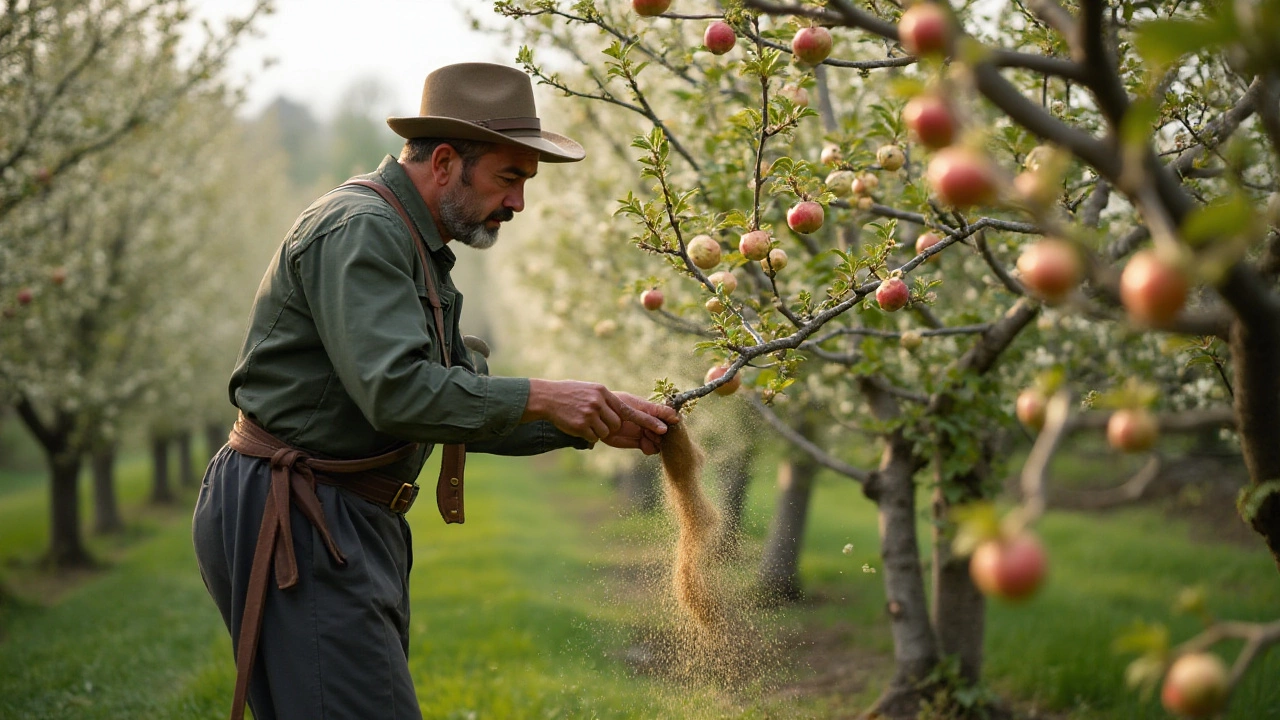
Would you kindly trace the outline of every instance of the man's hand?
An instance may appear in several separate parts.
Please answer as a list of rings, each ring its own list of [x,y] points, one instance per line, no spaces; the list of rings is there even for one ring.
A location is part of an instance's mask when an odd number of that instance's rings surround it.
[[[625,393],[613,394],[604,385],[577,381],[554,381],[530,379],[530,395],[521,421],[546,419],[566,433],[594,442],[601,440],[616,447],[639,448],[647,454],[656,453],[661,434],[666,433],[667,423],[680,422],[679,413],[667,406],[653,403]]]

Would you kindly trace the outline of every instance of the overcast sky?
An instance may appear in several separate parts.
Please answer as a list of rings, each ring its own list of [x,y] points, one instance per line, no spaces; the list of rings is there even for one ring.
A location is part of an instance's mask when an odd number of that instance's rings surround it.
[[[321,118],[329,116],[342,93],[356,80],[376,76],[389,90],[388,107],[373,109],[373,116],[417,114],[424,76],[432,69],[452,62],[481,61],[513,65],[517,48],[504,48],[498,36],[473,32],[463,14],[466,7],[489,25],[504,21],[492,11],[492,0],[276,0],[276,12],[259,22],[261,37],[248,39],[237,50],[230,66],[231,78],[249,78],[246,114],[254,114],[280,94],[309,105]],[[219,21],[231,15],[245,12],[252,4],[251,0],[191,0],[191,6],[200,18]],[[262,68],[266,58],[272,58],[275,64]]]

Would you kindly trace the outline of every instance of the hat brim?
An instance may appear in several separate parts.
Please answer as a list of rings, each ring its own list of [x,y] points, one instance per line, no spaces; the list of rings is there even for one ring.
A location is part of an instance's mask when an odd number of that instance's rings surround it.
[[[579,143],[565,136],[548,131],[521,131],[499,132],[460,119],[443,117],[388,117],[387,125],[401,137],[408,139],[423,137],[462,139],[520,145],[539,151],[541,162],[563,163],[581,161],[585,156],[585,150]]]

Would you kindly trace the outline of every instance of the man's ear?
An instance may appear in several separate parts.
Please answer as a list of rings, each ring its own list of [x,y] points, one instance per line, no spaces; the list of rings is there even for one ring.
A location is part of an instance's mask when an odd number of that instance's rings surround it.
[[[437,185],[442,187],[448,184],[453,174],[461,165],[461,158],[453,147],[445,143],[440,143],[433,151],[429,160],[432,181]]]

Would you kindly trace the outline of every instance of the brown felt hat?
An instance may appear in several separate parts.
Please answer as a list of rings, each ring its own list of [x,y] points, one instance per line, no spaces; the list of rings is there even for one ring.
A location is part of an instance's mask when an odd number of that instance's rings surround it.
[[[439,68],[428,75],[424,84],[419,117],[388,117],[387,124],[400,136],[409,139],[422,137],[451,138],[522,145],[539,151],[542,162],[575,162],[585,158],[585,151],[579,143],[567,137],[542,129],[536,111],[531,80],[525,73],[515,68],[490,63],[460,63]]]

